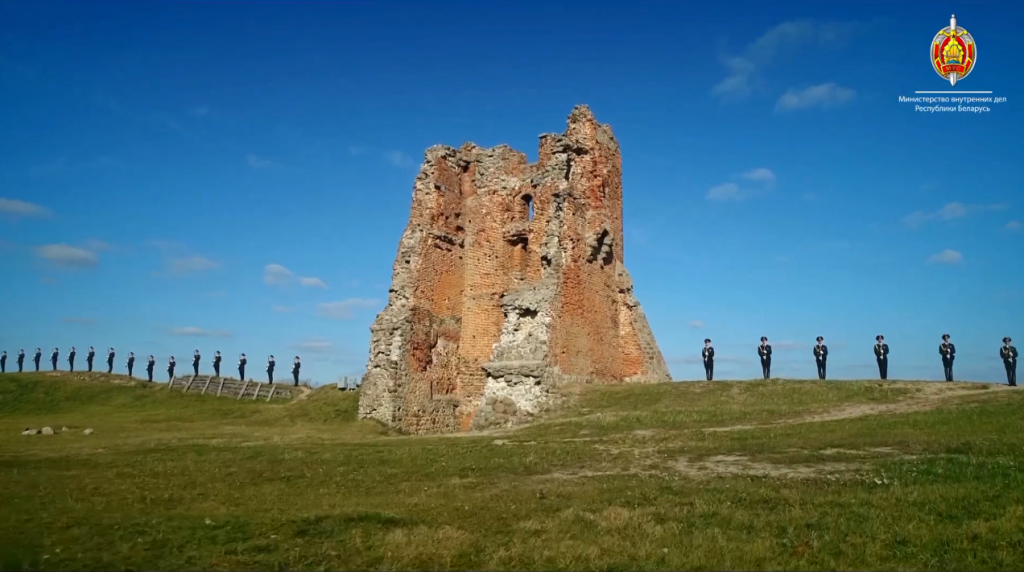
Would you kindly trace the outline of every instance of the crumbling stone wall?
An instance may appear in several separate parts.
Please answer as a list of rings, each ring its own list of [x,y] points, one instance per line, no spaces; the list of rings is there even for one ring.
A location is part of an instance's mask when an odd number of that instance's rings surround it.
[[[538,162],[529,165],[525,155],[503,145],[488,150],[467,142],[459,149],[440,145],[429,148],[414,184],[410,220],[399,243],[388,304],[371,327],[370,355],[361,388],[359,415],[414,433],[448,432],[512,423],[539,413],[549,406],[559,385],[575,381],[606,383],[645,383],[670,381],[669,373],[623,263],[621,154],[610,127],[597,122],[587,106],[577,106],[570,114],[565,134],[542,134]]]

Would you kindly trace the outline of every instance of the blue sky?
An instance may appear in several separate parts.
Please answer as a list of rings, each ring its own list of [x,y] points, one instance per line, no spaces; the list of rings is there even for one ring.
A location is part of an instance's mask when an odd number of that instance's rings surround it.
[[[874,377],[873,337],[883,332],[892,348],[890,378],[943,379],[936,347],[945,331],[959,347],[958,378],[1004,381],[996,351],[1004,334],[1024,339],[1022,160],[1018,29],[1024,13],[1021,2],[860,2],[595,3],[347,2],[6,2],[0,5],[0,344],[6,351],[93,346],[187,361],[194,349],[234,357],[244,350],[256,375],[270,352],[285,362],[300,353],[314,383],[363,373],[372,319],[385,303],[397,241],[407,221],[412,183],[426,147],[439,143],[509,144],[535,158],[539,133],[562,131],[571,107],[584,102],[614,130],[623,150],[626,267],[676,379],[700,379],[699,349],[708,336],[718,348],[717,378],[759,376],[755,347],[763,334],[775,343],[775,375],[813,377],[812,340],[821,333],[831,347],[830,376],[838,378]],[[979,44],[979,64],[957,89],[990,90],[1009,99],[986,114],[922,114],[896,99],[917,90],[950,89],[927,62],[927,44],[953,13]]]

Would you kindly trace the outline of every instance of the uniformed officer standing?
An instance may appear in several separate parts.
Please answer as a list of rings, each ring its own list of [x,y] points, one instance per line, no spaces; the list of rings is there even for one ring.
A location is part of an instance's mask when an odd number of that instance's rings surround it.
[[[92,372],[93,368],[93,363],[95,356],[95,352],[94,347],[90,346],[87,355],[87,367],[89,372]]]
[[[200,352],[197,348],[194,353],[193,359],[193,363],[192,363],[194,371],[194,375],[197,376],[199,375],[199,366],[201,358]]]
[[[760,357],[764,379],[769,379],[770,377],[771,361],[772,349],[770,344],[768,344],[768,338],[762,335],[761,340],[761,345],[758,346],[758,354]]]
[[[128,358],[126,362],[126,366],[127,368],[129,377],[132,377],[135,358],[133,352],[129,352]]]
[[[1016,368],[1018,353],[1017,349],[1011,345],[1011,337],[1003,337],[1004,346],[1000,350],[1000,356],[1003,360],[1009,386],[1016,387]]]
[[[168,364],[168,368],[167,370],[169,377],[169,383],[173,382],[174,376],[174,372],[176,365],[174,356],[170,356]]]
[[[222,358],[220,351],[216,351],[214,358],[213,365],[215,372],[215,377],[220,377],[220,366]]]
[[[25,354],[23,349],[20,349],[17,358],[18,372],[21,373],[23,372],[23,366],[25,358]]]
[[[883,380],[887,379],[888,358],[889,352],[889,346],[884,341],[884,336],[880,335],[876,335],[876,344],[874,347],[874,351],[879,371],[880,378]]]
[[[59,357],[59,349],[55,347],[51,355],[51,362],[53,371],[57,371],[57,365]]]
[[[239,357],[238,365],[239,379],[244,380],[245,367],[247,362],[246,356],[243,352]]]
[[[826,380],[826,371],[828,351],[827,346],[823,344],[823,337],[819,335],[816,339],[817,343],[813,349],[813,354],[815,358],[819,380]]]
[[[295,356],[293,363],[292,373],[294,382],[294,386],[298,387],[299,381],[299,375],[301,367],[301,362],[299,356]]]
[[[0,355],[0,373],[5,373],[6,371],[7,352],[3,351]]]
[[[702,349],[702,357],[707,381],[711,381],[713,379],[714,357],[714,350],[711,344],[711,339],[704,339],[705,346]]]
[[[112,373],[115,355],[114,348],[110,347],[108,351],[107,361],[108,369],[108,374]]]
[[[271,384],[273,383],[273,377],[275,366],[275,360],[273,354],[268,357],[267,369],[268,379],[268,383]]]
[[[153,374],[155,366],[155,359],[153,355],[149,355],[147,362],[147,369],[148,381],[151,382],[153,381]]]
[[[42,355],[41,348],[37,347],[35,351],[34,358],[33,357],[35,367],[35,371],[38,372],[40,367],[41,355]]]
[[[69,367],[69,371],[74,371],[74,362],[76,355],[76,347],[72,346],[69,353],[68,357]]]
[[[950,335],[947,333],[942,336],[943,341],[939,347],[939,352],[941,356],[944,372],[945,379],[948,383],[953,381],[953,361],[954,363],[956,349],[954,344],[950,342]]]

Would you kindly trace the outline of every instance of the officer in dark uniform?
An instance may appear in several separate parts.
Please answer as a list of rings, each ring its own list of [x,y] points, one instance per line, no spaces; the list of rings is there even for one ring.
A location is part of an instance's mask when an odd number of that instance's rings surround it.
[[[1000,350],[1000,357],[1002,358],[1006,372],[1008,385],[1012,387],[1016,387],[1016,368],[1018,353],[1017,349],[1011,345],[1011,337],[1003,337],[1004,346]]]
[[[59,349],[55,347],[51,355],[51,362],[53,371],[57,371],[57,365],[59,357]]]
[[[7,352],[3,351],[0,355],[0,373],[5,373],[6,371]]]
[[[20,349],[17,358],[18,372],[21,373],[23,372],[23,366],[25,358],[25,354],[23,349]]]
[[[87,367],[89,372],[92,372],[93,368],[93,364],[95,353],[94,347],[90,346],[87,355]]]
[[[950,342],[950,335],[947,333],[942,336],[943,341],[939,347],[939,352],[941,356],[944,372],[945,379],[948,383],[953,381],[953,365],[956,350],[954,344]]]
[[[222,358],[220,351],[216,351],[214,358],[213,365],[215,372],[215,377],[220,377],[220,366]]]
[[[711,344],[711,339],[704,339],[705,346],[702,349],[702,357],[707,381],[711,381],[713,379],[714,359],[714,350]]]
[[[243,352],[239,357],[238,365],[239,379],[244,380],[245,367],[247,362],[246,356]]]
[[[887,379],[888,358],[889,352],[889,346],[884,341],[884,336],[880,335],[876,335],[876,344],[874,347],[874,351],[879,371],[880,378],[883,380]]]
[[[817,343],[813,349],[813,354],[815,358],[819,380],[826,380],[826,370],[828,351],[827,346],[823,344],[823,337],[819,335],[816,339]]]
[[[41,353],[41,348],[37,347],[33,358],[35,367],[35,371],[38,372],[39,370],[42,352]]]
[[[169,383],[173,381],[176,364],[174,356],[170,356],[167,370],[169,377]]]
[[[769,379],[770,377],[771,361],[772,349],[770,344],[768,344],[768,338],[762,335],[761,340],[761,345],[758,346],[758,352],[761,362],[764,379]]]
[[[273,354],[268,357],[267,369],[268,379],[268,383],[271,384],[273,383],[273,377],[275,366],[275,360]]]
[[[155,359],[153,355],[149,355],[147,362],[147,369],[148,381],[151,382],[153,381],[153,374],[155,366]]]
[[[299,375],[301,367],[301,362],[299,356],[295,356],[293,363],[292,373],[295,387],[297,387],[299,383]]]
[[[126,366],[127,368],[129,377],[132,377],[135,358],[133,352],[129,352],[128,358],[126,362]]]
[[[194,353],[193,359],[193,363],[192,363],[194,371],[194,375],[197,376],[199,375],[199,366],[201,358],[200,352],[197,348]]]
[[[69,353],[68,357],[69,367],[69,371],[74,371],[74,362],[76,355],[76,348],[72,346]]]
[[[108,374],[112,373],[113,366],[114,362],[115,354],[114,348],[110,347],[108,351],[107,361],[108,369]]]

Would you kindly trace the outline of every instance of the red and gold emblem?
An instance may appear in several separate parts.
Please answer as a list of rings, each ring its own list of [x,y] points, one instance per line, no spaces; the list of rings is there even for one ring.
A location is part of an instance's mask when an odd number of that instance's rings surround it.
[[[975,65],[977,56],[977,48],[972,36],[963,28],[958,26],[955,15],[950,19],[950,26],[939,31],[932,41],[930,57],[935,71],[954,86],[958,80],[962,80],[971,73]]]

